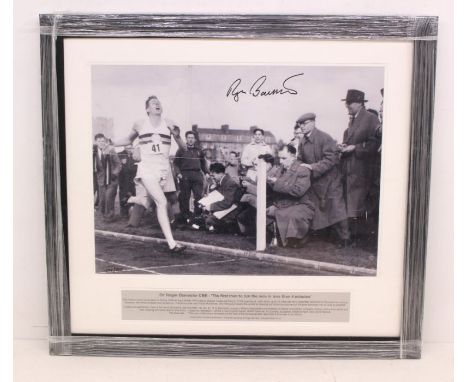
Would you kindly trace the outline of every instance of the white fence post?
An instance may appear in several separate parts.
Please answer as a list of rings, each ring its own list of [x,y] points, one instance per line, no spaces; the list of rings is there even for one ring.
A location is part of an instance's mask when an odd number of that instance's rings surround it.
[[[266,248],[266,162],[262,159],[258,159],[257,172],[257,197],[256,238],[256,251],[264,251]]]

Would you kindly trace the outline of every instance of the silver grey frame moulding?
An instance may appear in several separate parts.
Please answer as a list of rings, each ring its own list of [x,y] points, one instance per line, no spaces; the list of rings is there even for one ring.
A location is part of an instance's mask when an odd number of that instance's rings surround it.
[[[420,358],[429,192],[437,33],[437,17],[373,16],[256,15],[165,15],[143,14],[43,14],[40,16],[41,44],[43,133],[47,263],[49,311],[50,353],[56,355],[220,357],[357,358]],[[67,199],[65,161],[65,151],[63,79],[63,39],[80,37],[119,37],[256,39],[383,40],[409,40],[414,42],[411,118],[411,146],[408,192],[403,308],[401,332],[399,338],[346,338],[187,336],[122,336],[74,335],[70,328],[70,317],[67,246]]]

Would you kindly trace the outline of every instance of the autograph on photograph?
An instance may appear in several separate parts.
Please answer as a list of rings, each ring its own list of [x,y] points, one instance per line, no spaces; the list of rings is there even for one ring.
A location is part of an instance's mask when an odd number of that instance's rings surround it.
[[[255,80],[248,90],[242,87],[242,80],[238,78],[230,85],[226,95],[226,97],[232,97],[235,102],[238,102],[241,94],[249,95],[253,97],[259,97],[279,95],[290,94],[295,95],[299,92],[290,85],[288,85],[288,81],[296,77],[304,75],[304,73],[299,73],[286,78],[283,82],[281,88],[267,89],[267,86],[264,86],[267,80],[267,76],[265,75],[260,76],[259,78]]]

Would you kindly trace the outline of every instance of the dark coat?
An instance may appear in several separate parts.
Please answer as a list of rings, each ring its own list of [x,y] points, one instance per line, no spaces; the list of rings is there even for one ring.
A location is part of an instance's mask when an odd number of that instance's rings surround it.
[[[311,186],[309,192],[310,199],[315,206],[315,214],[313,224],[313,229],[318,230],[332,225],[342,220],[346,219],[346,207],[343,195],[342,179],[339,167],[339,156],[336,141],[329,135],[316,128],[311,131],[310,135],[303,137],[299,143],[298,152],[298,159],[304,163],[312,165],[311,178]]]
[[[245,187],[245,192],[241,201],[249,203],[252,206],[256,208],[257,194],[257,181],[253,182],[247,182],[247,185]],[[267,183],[266,188],[267,201],[266,203],[267,207],[271,205],[273,200],[273,190],[271,184]],[[267,177],[279,177],[279,167],[275,165],[275,166],[271,167],[267,172]]]
[[[184,149],[179,148],[176,153],[174,161],[174,168],[176,175],[180,174],[184,171],[202,171],[206,174],[209,172],[203,151],[197,146],[190,147],[186,146],[188,147]]]
[[[314,215],[314,204],[310,201],[308,191],[310,187],[310,172],[306,167],[300,166],[300,161],[295,161],[284,173],[279,176],[273,186],[274,196],[274,206],[276,207],[274,215],[279,233],[283,244],[287,244],[287,240],[291,238],[303,239],[306,236],[311,226]]]
[[[212,204],[209,211],[214,212],[221,211],[229,208],[240,199],[240,188],[236,182],[227,174],[222,178],[220,185],[215,189],[219,192],[224,196],[224,199]]]
[[[102,150],[103,152],[101,157],[101,161],[99,158],[98,149],[96,146],[96,150],[93,150],[93,167],[96,174],[97,184],[100,186],[106,186],[112,183],[118,184],[119,173],[121,172],[122,166],[121,162],[117,154],[112,146],[108,146]]]
[[[344,131],[343,143],[350,145],[355,145],[355,150],[350,153],[345,153],[341,157],[344,191],[348,217],[358,217],[363,215],[366,210],[366,201],[372,182],[372,164],[376,157],[378,146],[378,142],[376,138],[376,131],[379,124],[378,117],[362,108],[352,123],[350,122],[348,128]]]
[[[278,171],[277,179],[273,186],[274,196],[274,205],[279,208],[288,207],[292,205],[304,204],[313,208],[313,205],[310,201],[309,196],[307,193],[311,185],[310,180],[310,172],[306,167],[300,166],[300,162],[296,160],[288,169],[281,174],[282,171],[281,167]]]
[[[225,173],[231,177],[235,182],[240,184],[239,171],[240,173],[240,165],[233,165],[228,163],[227,165],[226,163],[226,168]]]
[[[128,196],[135,195],[135,186],[134,179],[136,175],[137,170],[137,166],[135,161],[130,153],[126,150],[125,150],[118,154],[119,159],[122,165],[122,168],[119,175],[119,198],[121,201],[125,200]]]

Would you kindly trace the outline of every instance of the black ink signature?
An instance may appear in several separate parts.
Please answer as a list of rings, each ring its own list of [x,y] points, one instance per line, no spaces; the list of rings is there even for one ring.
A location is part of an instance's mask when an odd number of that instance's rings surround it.
[[[270,90],[264,90],[263,86],[267,80],[267,76],[265,75],[260,76],[252,85],[249,90],[248,93],[249,94],[254,97],[265,96],[279,95],[288,94],[296,95],[298,94],[297,90],[287,85],[287,82],[292,78],[304,75],[304,73],[299,73],[289,77],[284,80],[282,84],[282,88],[274,88]],[[226,97],[232,96],[235,102],[238,102],[241,94],[247,94],[247,90],[239,88],[241,84],[242,80],[238,77],[230,86],[227,92]]]

